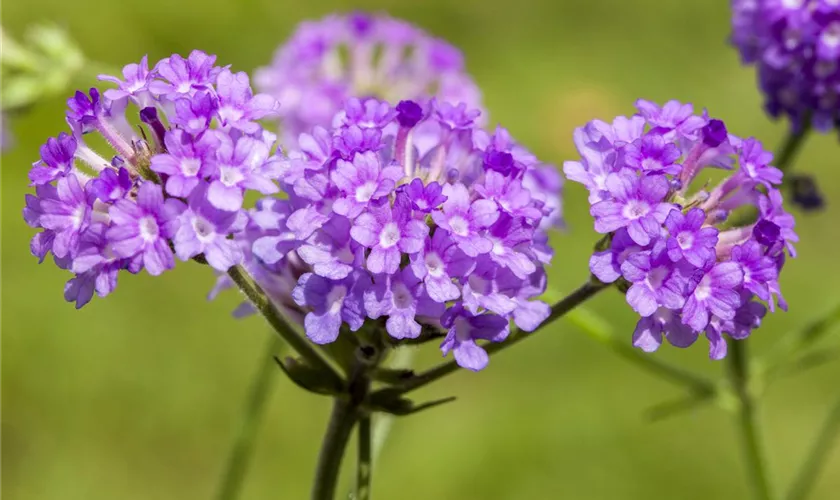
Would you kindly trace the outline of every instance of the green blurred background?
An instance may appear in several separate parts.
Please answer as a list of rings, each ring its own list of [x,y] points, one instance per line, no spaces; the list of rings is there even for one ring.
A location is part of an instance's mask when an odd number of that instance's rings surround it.
[[[2,413],[3,492],[8,500],[69,499],[211,499],[238,422],[237,418],[268,334],[259,318],[236,321],[229,314],[239,299],[232,292],[211,304],[204,300],[214,278],[200,266],[185,264],[159,278],[123,276],[115,294],[77,311],[61,297],[66,274],[49,263],[39,267],[27,250],[31,231],[20,218],[27,171],[45,137],[63,131],[63,99],[54,99],[13,123],[17,147],[2,158]],[[301,20],[353,8],[382,10],[415,22],[464,49],[469,69],[483,90],[490,115],[546,161],[557,164],[575,158],[571,130],[591,119],[631,113],[635,98],[687,100],[725,120],[733,134],[756,136],[775,149],[787,128],[764,117],[751,69],[740,68],[736,53],[726,45],[729,24],[727,3],[702,0],[564,0],[291,1],[168,1],[22,0],[2,3],[3,25],[16,37],[32,22],[51,20],[67,28],[91,59],[117,65],[199,48],[218,54],[220,63],[249,71],[269,61],[275,48]],[[422,398],[458,395],[458,402],[396,422],[374,474],[374,498],[385,499],[741,499],[748,495],[732,416],[711,405],[654,425],[642,416],[648,406],[679,395],[680,390],[630,365],[562,321],[494,360],[481,374],[460,373],[418,394]],[[840,298],[835,247],[840,209],[840,146],[835,136],[810,137],[796,167],[818,175],[830,205],[826,214],[799,215],[800,255],[786,267],[782,286],[792,311],[770,316],[752,339],[757,351],[830,308]],[[304,392],[277,378],[243,498],[306,498],[330,401]],[[840,387],[840,362],[770,386],[762,410],[774,484],[787,486]],[[594,235],[583,188],[573,184],[565,197],[569,231],[552,237],[557,254],[550,272],[553,289],[570,290],[582,282]],[[620,295],[609,292],[587,305],[630,339],[635,317]],[[715,377],[723,373],[723,364],[709,361],[704,340],[690,350],[663,349],[655,355]],[[840,450],[835,450],[812,498],[839,498]],[[417,362],[429,364],[440,356],[430,347]]]

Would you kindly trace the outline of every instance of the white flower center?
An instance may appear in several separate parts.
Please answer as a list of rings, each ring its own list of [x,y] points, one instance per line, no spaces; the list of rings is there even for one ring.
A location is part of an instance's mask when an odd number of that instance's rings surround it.
[[[74,209],[72,216],[72,224],[74,229],[78,229],[82,226],[87,207],[86,204],[81,204]]]
[[[662,169],[663,165],[659,160],[652,158],[644,158],[642,161],[642,168],[645,170],[658,170]]]
[[[211,239],[215,234],[215,229],[213,225],[208,221],[202,217],[197,216],[193,219],[192,224],[193,228],[197,236],[201,240],[206,240]]]
[[[400,241],[400,231],[398,225],[394,222],[388,222],[383,228],[380,234],[379,241],[380,246],[386,249],[394,246]]]
[[[373,181],[369,181],[357,188],[355,195],[356,202],[364,203],[369,201],[373,195],[377,188],[377,183]]]
[[[181,167],[182,173],[186,176],[196,176],[201,166],[201,161],[197,158],[186,158],[181,161]]]
[[[695,298],[699,301],[703,301],[708,298],[711,294],[711,277],[708,273],[707,275],[705,275],[697,286],[694,292]]]
[[[340,312],[347,294],[347,288],[342,285],[337,285],[329,291],[326,298],[326,302],[329,314],[337,314]]]
[[[676,239],[681,249],[685,250],[691,248],[694,242],[694,235],[688,231],[684,231],[679,233]]]
[[[824,44],[832,48],[837,47],[840,43],[840,22],[835,21],[828,26],[822,33],[821,37]]]
[[[459,236],[466,237],[469,233],[469,225],[467,221],[461,215],[456,215],[451,217],[449,221],[451,232]]]
[[[244,177],[242,173],[238,168],[230,166],[221,166],[220,169],[220,180],[224,185],[229,187],[237,185]]]
[[[622,213],[625,218],[632,220],[638,219],[646,215],[650,212],[651,208],[649,204],[642,200],[628,200],[623,209]]]
[[[503,255],[505,253],[505,249],[502,239],[490,237],[489,239],[493,244],[492,253],[499,256]]]
[[[433,277],[441,277],[444,273],[445,268],[444,264],[442,260],[438,254],[434,252],[430,252],[425,255],[424,259],[427,270],[429,274]]]
[[[413,304],[413,297],[411,293],[406,286],[402,283],[397,283],[394,287],[392,291],[393,295],[393,300],[394,306],[400,309],[405,309],[409,307]]]
[[[159,235],[159,227],[154,217],[149,216],[141,218],[139,222],[139,227],[140,235],[145,241],[150,242],[156,241]]]

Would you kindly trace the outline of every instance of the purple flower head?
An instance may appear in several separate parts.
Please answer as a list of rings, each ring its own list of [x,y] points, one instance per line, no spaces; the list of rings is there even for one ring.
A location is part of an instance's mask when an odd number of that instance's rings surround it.
[[[77,147],[77,140],[72,136],[62,132],[57,138],[49,138],[45,144],[40,148],[40,160],[34,164],[29,173],[29,178],[32,182],[32,185],[40,185],[49,183],[58,178],[67,175],[73,168],[74,157]]]
[[[840,77],[840,67],[837,63],[840,55],[840,4],[832,0],[777,1],[732,0],[732,42],[739,51],[743,62],[756,67],[759,85],[765,96],[765,108],[772,117],[785,116],[791,120],[792,127],[799,129],[807,125],[806,119],[819,131],[825,132],[836,126],[840,113],[837,103],[837,84]]]
[[[342,121],[362,127],[380,127],[393,119],[387,115],[397,114],[397,124],[411,129],[423,117],[422,109],[432,98],[455,105],[464,101],[467,109],[481,109],[481,100],[476,85],[465,72],[460,52],[445,42],[436,39],[409,23],[380,14],[364,14],[355,13],[302,23],[292,37],[278,49],[271,64],[257,71],[255,80],[259,89],[270,94],[283,104],[279,110],[279,121],[285,134],[284,143],[293,145],[302,132],[307,132],[315,126],[330,126],[334,117],[344,109]],[[391,108],[387,109],[377,100],[386,100],[391,103],[407,102],[416,106],[404,105],[395,111]],[[359,99],[360,95],[374,99]]]
[[[367,269],[372,273],[377,274],[384,273],[393,274],[399,267],[403,253],[411,254],[421,250],[424,240],[429,232],[429,227],[422,221],[412,218],[410,201],[403,194],[396,198],[393,208],[387,205],[372,207],[357,218],[351,231],[352,238],[362,245],[371,250],[366,261]]]
[[[412,182],[405,184],[402,188],[411,202],[413,209],[419,212],[428,213],[441,206],[447,199],[442,193],[444,188],[437,182],[432,182],[425,184],[420,178],[415,178]]]
[[[210,266],[219,271],[225,272],[233,266],[242,262],[243,254],[236,242],[228,238],[235,228],[240,213],[236,211],[229,212],[220,210],[211,204],[207,198],[208,188],[206,184],[201,184],[190,194],[187,205],[179,217],[179,226],[173,240],[176,254],[182,261],[188,260],[202,253]]]
[[[612,198],[592,205],[591,213],[595,218],[595,230],[601,233],[609,233],[626,226],[631,238],[640,245],[646,245],[653,239],[660,235],[662,224],[674,205],[663,201],[671,188],[665,176],[659,175],[652,175],[639,177],[632,173],[614,173],[607,177],[606,186]]]
[[[306,273],[300,277],[292,295],[296,304],[309,310],[305,317],[304,325],[307,336],[314,342],[318,344],[330,343],[336,340],[342,323],[346,323],[352,331],[356,331],[363,325],[365,316],[364,303],[364,292],[370,285],[370,278],[364,275],[353,275],[341,280],[332,280],[310,273]]]
[[[715,260],[715,246],[718,240],[718,229],[711,227],[703,227],[706,219],[706,213],[701,208],[694,208],[684,214],[678,210],[672,210],[664,222],[669,234],[667,241],[667,250],[669,258],[674,262],[679,262],[682,258],[695,267],[702,268]]]
[[[152,72],[164,80],[155,79],[148,86],[152,94],[173,99],[186,94],[190,95],[199,90],[205,90],[209,88],[216,82],[216,78],[222,69],[215,66],[216,56],[207,54],[198,50],[193,50],[186,59],[176,53],[158,63]]]
[[[641,317],[633,337],[634,345],[651,352],[661,344],[663,335],[680,348],[692,344],[702,332],[710,342],[710,357],[718,359],[726,354],[726,335],[740,340],[757,327],[767,308],[773,312],[776,299],[784,310],[785,306],[777,280],[787,254],[795,256],[793,245],[798,240],[793,217],[784,210],[782,194],[775,186],[782,184],[782,172],[769,164],[773,158],[756,139],[741,139],[730,134],[722,120],[710,119],[707,112],[694,116],[692,106],[671,101],[662,106],[640,99],[636,104],[640,114],[630,119],[619,117],[611,124],[597,120],[575,130],[574,139],[582,159],[563,164],[568,178],[587,187],[596,231],[607,234],[589,260],[590,272],[604,283],[617,282],[620,289],[626,289],[626,300]],[[724,170],[728,176],[715,185],[691,186],[705,167]],[[756,219],[741,221],[740,213],[758,212]]]
[[[434,221],[440,229],[448,232],[450,236],[467,255],[474,257],[492,250],[493,244],[484,234],[484,229],[495,222],[499,216],[496,204],[490,200],[481,200],[471,201],[469,193],[466,187],[461,183],[453,185],[447,183],[442,192],[447,199],[441,212],[433,212],[432,216]]]
[[[441,345],[441,349],[445,357],[450,351],[454,352],[456,362],[462,367],[475,371],[479,371],[486,367],[489,361],[489,357],[485,350],[475,342],[479,340],[485,340],[493,342],[503,341],[509,334],[509,322],[500,316],[492,314],[482,314],[476,315],[466,310],[459,304],[446,311],[442,319],[443,326],[448,329],[447,335]]]
[[[179,202],[175,200],[165,200],[160,186],[150,182],[144,182],[139,186],[136,203],[125,199],[118,200],[109,210],[111,225],[105,235],[112,244],[112,250],[120,258],[132,259],[142,263],[143,267],[154,276],[174,267],[174,257],[167,241],[174,237],[179,225]]]
[[[333,208],[336,213],[351,218],[355,218],[372,202],[389,195],[394,191],[397,181],[403,177],[402,169],[397,165],[383,167],[380,163],[380,159],[374,152],[367,152],[362,154],[356,154],[351,162],[339,159],[336,168],[331,175],[331,180],[340,190],[344,196],[335,201]]]
[[[406,268],[392,275],[376,275],[373,286],[365,291],[364,296],[365,311],[372,320],[387,315],[386,328],[387,333],[396,339],[417,338],[421,332],[421,324],[416,320],[424,318],[439,318],[444,313],[445,307],[442,303],[436,302],[429,298],[422,281],[413,274],[410,269]]]

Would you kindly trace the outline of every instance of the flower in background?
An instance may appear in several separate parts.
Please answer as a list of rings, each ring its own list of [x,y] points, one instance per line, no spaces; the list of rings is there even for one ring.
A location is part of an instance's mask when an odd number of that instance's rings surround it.
[[[271,65],[256,71],[255,83],[260,90],[277,98],[282,104],[279,116],[285,144],[293,144],[301,133],[309,133],[314,126],[330,127],[337,112],[344,110],[344,102],[351,97],[375,97],[390,102],[412,100],[422,105],[433,97],[451,104],[464,103],[467,109],[481,110],[480,92],[471,78],[466,74],[462,55],[458,49],[407,22],[381,14],[354,13],[350,15],[332,15],[320,20],[303,22],[289,40],[278,49]],[[352,120],[361,110],[347,108],[348,118]]]
[[[274,300],[303,318],[304,331],[313,342],[325,343],[370,324],[381,323],[384,333],[395,339],[414,339],[424,331],[436,331],[446,338],[441,346],[444,354],[453,351],[457,363],[471,370],[481,370],[489,360],[481,345],[484,341],[501,341],[509,334],[511,322],[525,331],[532,331],[551,313],[547,305],[535,299],[545,291],[545,266],[552,256],[546,244],[546,222],[559,220],[559,200],[547,201],[546,192],[527,187],[555,182],[544,171],[549,168],[511,139],[504,128],[488,134],[475,123],[479,112],[434,100],[424,104],[406,100],[395,105],[372,99],[350,99],[332,129],[316,128],[300,137],[300,149],[291,149],[279,168],[281,189],[289,194],[288,199],[265,198],[248,213],[247,229],[233,236],[244,250],[244,264]]]
[[[739,50],[743,63],[757,66],[759,84],[765,95],[765,107],[773,117],[788,116],[793,126],[799,128],[806,126],[807,120],[819,131],[828,131],[840,123],[840,2],[829,0],[732,0],[732,42]]]
[[[278,192],[279,160],[272,152],[276,137],[260,128],[254,120],[274,113],[279,105],[268,95],[253,95],[246,75],[215,66],[215,57],[195,50],[186,58],[173,54],[150,69],[146,58],[124,68],[122,78],[104,75],[99,79],[116,84],[117,89],[78,91],[68,101],[67,122],[71,131],[47,140],[28,175],[36,194],[27,196],[24,217],[29,225],[43,230],[32,239],[31,252],[42,261],[51,252],[57,265],[74,273],[65,289],[65,298],[81,307],[90,301],[94,292],[103,297],[113,291],[120,271],[158,275],[174,266],[176,256],[184,261],[202,254],[213,268],[223,272],[244,260],[243,250],[229,238],[246,230],[247,215],[241,204],[246,189],[265,194]],[[183,110],[189,110],[203,119],[185,120]],[[103,147],[88,145],[90,136],[97,136]],[[130,120],[140,120],[142,127],[131,126]]]
[[[768,308],[787,307],[779,293],[778,278],[787,254],[794,256],[793,243],[798,241],[792,216],[783,209],[781,192],[782,172],[771,165],[773,157],[755,138],[741,139],[729,133],[722,121],[694,114],[692,105],[671,101],[661,107],[649,101],[637,101],[638,114],[630,118],[619,117],[611,124],[596,120],[575,131],[575,142],[582,160],[564,163],[566,177],[587,187],[596,231],[606,235],[606,247],[592,254],[589,270],[604,283],[620,281],[627,289],[626,301],[641,317],[633,336],[634,345],[650,352],[658,348],[664,338],[677,347],[688,347],[703,333],[710,342],[710,356],[716,360],[726,355],[725,333],[736,339],[744,338],[758,327]],[[714,186],[705,176],[706,169],[724,170],[728,175]],[[745,223],[745,214],[755,214]]]

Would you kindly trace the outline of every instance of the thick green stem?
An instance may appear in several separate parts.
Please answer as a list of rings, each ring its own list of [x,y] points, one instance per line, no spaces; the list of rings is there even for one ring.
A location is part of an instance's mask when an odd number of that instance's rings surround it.
[[[532,336],[540,330],[566,314],[610,285],[589,279],[586,283],[554,305],[548,318],[533,332],[515,331],[504,342],[485,344],[484,348],[488,355],[492,355],[517,343],[524,339]],[[456,371],[461,367],[453,360],[438,365],[430,369],[420,373],[398,386],[400,392],[404,393],[418,389]]]
[[[345,451],[357,419],[357,408],[346,399],[337,396],[334,400],[332,411],[319,455],[315,478],[311,496],[311,500],[334,500],[335,492],[340,472],[340,468]]]
[[[805,500],[809,495],[819,475],[840,432],[840,399],[838,399],[828,416],[793,484],[787,498],[791,500]]]
[[[229,269],[228,274],[238,288],[242,291],[279,335],[300,355],[304,358],[309,365],[325,374],[325,376],[332,378],[335,386],[339,386],[343,384],[341,376],[318,352],[308,340],[299,335],[287,321],[261,288],[242,266],[238,265]]]
[[[757,414],[754,400],[749,388],[750,373],[746,351],[746,340],[730,342],[730,351],[727,357],[729,377],[734,391],[739,401],[738,410],[738,427],[742,442],[751,486],[756,500],[774,500],[767,471],[765,451],[761,439]]]
[[[273,384],[275,367],[273,357],[284,344],[278,337],[272,336],[268,340],[265,352],[262,352],[259,365],[252,382],[250,392],[241,418],[241,422],[232,448],[229,455],[217,496],[217,500],[234,500],[239,498],[253,452],[256,432],[262,419],[270,391]]]
[[[366,414],[359,419],[358,444],[358,452],[356,486],[354,500],[369,500],[371,496],[370,492],[372,473],[372,440],[371,425],[372,415]]]

